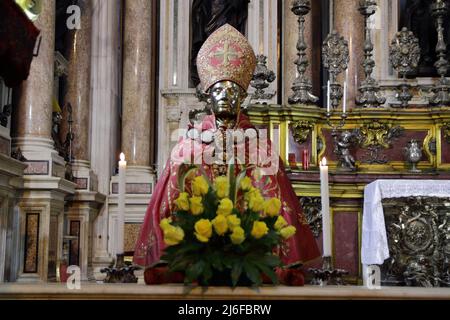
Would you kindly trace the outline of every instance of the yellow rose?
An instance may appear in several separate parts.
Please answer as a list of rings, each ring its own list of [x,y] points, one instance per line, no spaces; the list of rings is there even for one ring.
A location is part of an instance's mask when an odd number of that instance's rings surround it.
[[[241,244],[245,239],[245,234],[244,230],[240,227],[235,227],[233,230],[232,234],[230,236],[231,242],[236,245]]]
[[[264,199],[260,193],[259,190],[256,189],[256,191],[252,191],[252,193],[249,199],[248,204],[249,208],[254,211],[256,212],[261,211],[264,209]]]
[[[195,196],[189,199],[190,205],[190,209],[191,213],[195,216],[202,214],[204,212],[204,208],[202,202],[202,198],[200,197],[195,197]]]
[[[274,225],[275,230],[279,231],[280,230],[288,225],[288,224],[281,214],[277,219]]]
[[[207,219],[200,219],[195,223],[194,228],[196,232],[195,233],[196,238],[201,242],[208,242],[210,237],[212,236],[212,226],[211,222]]]
[[[240,226],[241,222],[241,220],[235,215],[229,215],[228,217],[227,215],[227,220],[229,229],[233,231],[235,228]]]
[[[252,187],[252,183],[251,178],[250,178],[247,176],[240,181],[240,188],[244,191],[249,191]]]
[[[253,196],[258,193],[259,193],[259,190],[258,189],[253,187],[254,186],[251,186],[244,196],[244,199],[248,202],[252,196]]]
[[[209,187],[207,182],[203,176],[198,176],[194,178],[192,185],[192,192],[194,196],[201,196],[207,194]]]
[[[229,196],[229,185],[228,178],[224,176],[219,176],[221,177],[217,177],[215,181],[215,188],[217,196],[221,199]]]
[[[280,235],[285,239],[287,239],[293,236],[296,232],[296,228],[293,226],[289,226],[280,230]]]
[[[232,213],[233,207],[233,203],[229,198],[225,198],[220,201],[217,211],[217,215],[222,215],[227,216]]]
[[[279,214],[281,207],[281,203],[280,199],[276,198],[272,198],[270,199],[265,201],[264,204],[264,214],[269,215],[267,216],[273,217],[279,215]]]
[[[188,211],[189,209],[189,197],[188,193],[184,192],[181,192],[179,196],[175,201],[175,202],[177,206],[180,210]]]
[[[171,218],[165,218],[160,221],[160,228],[164,231],[167,227],[172,226],[169,224],[173,221],[172,220]]]
[[[169,225],[164,230],[164,241],[167,246],[171,246],[179,244],[184,238],[184,232],[182,228]]]
[[[215,232],[220,236],[224,235],[228,230],[228,226],[227,219],[224,215],[220,215],[216,216],[212,221],[212,222]]]
[[[268,233],[269,230],[265,222],[259,221],[255,221],[252,229],[251,234],[254,238],[259,239],[261,238]]]

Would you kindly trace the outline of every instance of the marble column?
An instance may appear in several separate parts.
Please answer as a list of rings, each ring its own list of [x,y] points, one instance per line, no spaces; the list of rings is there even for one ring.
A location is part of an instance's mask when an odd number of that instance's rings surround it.
[[[287,105],[289,96],[293,95],[292,86],[297,74],[297,66],[293,63],[297,58],[297,49],[296,47],[299,36],[299,30],[298,17],[291,10],[292,6],[291,1],[283,1],[283,26],[284,30],[283,49],[283,92],[282,103]],[[309,66],[305,74],[312,82],[313,88],[312,93],[317,96],[320,96],[320,34],[320,1],[311,1],[311,12],[306,16],[305,27],[305,41],[308,47],[307,52],[307,58],[309,62]]]
[[[145,167],[150,168],[150,144],[151,138],[150,134],[152,125],[151,112],[153,105],[151,94],[151,87],[156,84],[151,82],[152,64],[152,30],[151,26],[152,22],[152,5],[151,1],[145,0],[127,0],[124,7],[123,66],[123,78],[122,104],[123,108],[122,121],[122,138],[121,149],[124,153],[129,167]]]
[[[76,193],[66,211],[67,227],[70,228],[71,223],[75,222],[80,224],[78,259],[81,272],[82,280],[89,280],[93,278],[92,260],[93,234],[93,223],[98,214],[98,210],[104,202],[106,196],[97,192],[97,178],[90,166],[90,120],[91,58],[93,2],[89,0],[79,0],[78,5],[81,9],[81,28],[70,31],[70,35],[67,55],[68,61],[67,90],[65,97],[65,106],[63,115],[64,121],[64,126],[62,130],[64,139],[69,130],[67,120],[69,115],[67,106],[70,104],[72,108],[72,130],[74,137],[72,144],[72,168],[74,180],[77,185]],[[65,234],[69,234],[71,230],[65,230]]]
[[[112,254],[116,254],[117,241],[116,237],[119,224],[118,214],[125,214],[124,223],[142,223],[153,189],[154,177],[152,167],[151,153],[152,141],[154,100],[152,87],[156,86],[153,74],[155,72],[153,55],[157,53],[154,45],[155,21],[155,1],[141,0],[125,0],[123,10],[123,59],[122,82],[122,115],[121,150],[125,155],[127,162],[125,212],[118,212],[118,175],[112,177],[109,201],[109,230],[111,230],[109,240],[109,249]],[[139,211],[138,218],[133,218],[133,211]],[[132,235],[125,233],[124,242]]]
[[[72,145],[72,155],[74,160],[80,160],[89,161],[90,157],[89,142],[89,131],[91,68],[91,45],[92,23],[92,2],[88,0],[82,0],[77,2],[81,9],[81,28],[69,31],[70,38],[66,56],[68,61],[67,92],[64,98],[64,116],[65,120],[62,125],[63,140],[68,132],[67,115],[68,117],[67,107],[69,103],[72,107],[72,116],[73,120],[72,127],[75,136]]]
[[[69,31],[68,43],[66,56],[68,60],[67,83],[67,91],[64,97],[63,119],[61,131],[62,135],[61,138],[64,142],[69,129],[68,116],[69,118],[68,106],[72,106],[72,126],[73,140],[71,144],[72,168],[73,174],[78,190],[97,191],[97,180],[90,167],[90,114],[91,108],[90,104],[91,76],[91,53],[92,31],[92,1],[86,0],[81,0],[77,3],[81,10],[81,22],[80,29],[76,29]]]
[[[40,36],[42,37],[38,56],[33,58],[27,80],[22,83],[17,93],[15,101],[15,137],[12,142],[16,147],[20,147],[24,155],[27,159],[36,156],[32,153],[43,151],[47,153],[53,150],[53,142],[51,136],[54,63],[55,20],[55,0],[48,0],[42,7],[42,11],[35,23],[36,27],[41,31]]]
[[[35,23],[40,32],[41,42],[39,49],[38,56],[33,58],[28,78],[22,84],[15,94],[14,103],[15,134],[13,141],[13,146],[21,149],[26,161],[27,167],[24,171],[23,182],[19,187],[20,191],[17,196],[18,204],[20,247],[22,251],[17,253],[20,257],[18,269],[18,281],[44,281],[56,279],[57,266],[60,262],[62,253],[63,227],[63,214],[66,195],[74,193],[75,184],[64,179],[65,161],[54,148],[52,137],[52,103],[54,95],[55,31],[55,0],[48,0],[42,7],[42,11]]]
[[[121,1],[92,0],[93,9],[92,28],[92,46],[91,51],[92,59],[91,74],[92,96],[90,149],[91,159],[90,158],[91,167],[98,177],[98,191],[103,194],[110,194],[111,177],[117,164],[118,137],[120,133],[120,127],[118,114],[120,97],[121,59],[121,35],[120,31],[121,17]],[[106,275],[99,271],[110,264],[112,260],[108,248],[108,238],[109,208],[107,200],[105,205],[101,207],[93,227],[93,260],[94,272],[97,280],[101,280]]]
[[[348,84],[347,105],[349,110],[355,106],[355,100],[358,93],[358,88],[360,83],[364,78],[364,70],[361,64],[364,59],[364,54],[363,50],[364,46],[364,19],[358,10],[360,0],[339,0],[334,2],[334,28],[348,41],[350,61],[349,60],[348,79]],[[344,72],[338,76],[338,82],[343,85],[344,77]]]

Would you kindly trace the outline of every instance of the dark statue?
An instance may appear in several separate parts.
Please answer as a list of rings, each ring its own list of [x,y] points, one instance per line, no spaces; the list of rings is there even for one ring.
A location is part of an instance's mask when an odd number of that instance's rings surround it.
[[[217,29],[227,23],[229,24],[245,35],[246,24],[248,15],[248,4],[251,0],[194,0],[192,6],[192,41],[190,63],[190,72],[192,82],[195,88],[200,82],[197,71],[196,59],[198,52],[206,39]]]

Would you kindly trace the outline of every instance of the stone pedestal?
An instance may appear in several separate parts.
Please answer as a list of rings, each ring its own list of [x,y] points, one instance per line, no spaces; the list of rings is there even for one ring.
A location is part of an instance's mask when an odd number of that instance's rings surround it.
[[[19,243],[20,255],[17,281],[56,281],[57,277],[57,268],[61,262],[63,238],[64,211],[65,197],[70,194],[74,194],[75,184],[64,179],[48,175],[38,176],[33,176],[25,175],[23,178],[23,184],[20,188],[20,195],[18,198],[18,205],[20,238]]]
[[[9,156],[11,153],[11,143],[10,132],[8,128],[1,126],[0,127],[0,153]]]
[[[78,191],[77,189],[71,204],[66,213],[66,218],[65,235],[78,237],[78,239],[67,244],[68,257],[66,257],[68,265],[77,264],[81,269],[81,279],[82,281],[94,279],[94,273],[92,261],[93,259],[93,223],[97,216],[99,211],[99,207],[104,203],[106,196],[97,192],[87,191]]]
[[[153,175],[146,174],[145,167],[141,172],[137,172],[135,167],[131,173],[127,168],[126,185],[125,210],[125,224],[124,247],[125,253],[130,253],[134,250],[134,246],[150,200],[154,187],[155,183]],[[112,255],[115,257],[117,245],[118,221],[118,175],[112,177],[111,182],[111,192],[108,198],[109,218],[108,227],[109,225],[109,237],[108,246]]]
[[[0,283],[10,280],[14,276],[15,266],[18,256],[18,251],[15,245],[19,230],[16,228],[14,212],[15,196],[15,188],[12,180],[21,176],[26,165],[20,162],[0,154]]]

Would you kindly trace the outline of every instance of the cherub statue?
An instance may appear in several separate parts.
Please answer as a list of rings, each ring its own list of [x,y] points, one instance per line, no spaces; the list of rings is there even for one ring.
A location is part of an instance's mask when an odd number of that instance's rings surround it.
[[[352,133],[348,131],[344,131],[339,134],[336,130],[332,133],[335,143],[335,148],[334,152],[337,154],[342,171],[343,170],[348,171],[352,171],[356,170],[354,157],[350,153],[350,149],[353,143],[353,137],[354,137]]]

